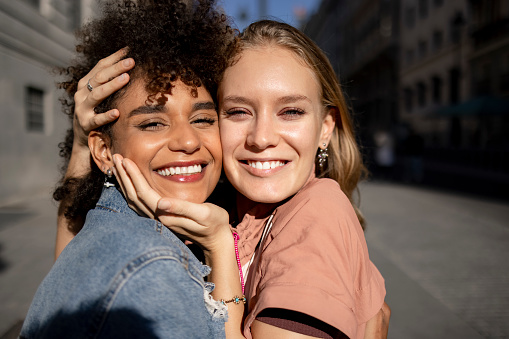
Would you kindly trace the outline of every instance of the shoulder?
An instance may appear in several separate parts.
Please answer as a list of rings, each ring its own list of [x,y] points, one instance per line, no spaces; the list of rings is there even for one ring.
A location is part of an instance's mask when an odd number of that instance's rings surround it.
[[[278,208],[274,220],[274,225],[278,225],[279,231],[287,227],[300,229],[308,227],[312,227],[315,231],[324,230],[330,230],[338,225],[343,225],[350,226],[355,228],[360,227],[356,214],[349,200],[335,180],[325,179],[315,179],[310,182],[300,191],[286,203]]]

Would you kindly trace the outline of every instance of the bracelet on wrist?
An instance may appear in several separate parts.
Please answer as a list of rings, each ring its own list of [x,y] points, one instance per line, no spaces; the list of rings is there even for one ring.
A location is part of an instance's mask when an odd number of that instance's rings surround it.
[[[220,302],[224,305],[225,305],[232,302],[236,304],[240,304],[242,302],[244,305],[246,302],[246,298],[243,294],[241,297],[237,296],[233,297],[232,299],[228,300],[221,299]]]

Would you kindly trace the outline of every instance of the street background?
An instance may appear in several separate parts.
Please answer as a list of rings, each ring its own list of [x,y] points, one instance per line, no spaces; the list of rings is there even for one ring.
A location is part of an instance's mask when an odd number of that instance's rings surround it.
[[[509,338],[509,147],[509,2],[490,0],[257,0],[218,0],[226,13],[233,16],[239,30],[260,18],[277,18],[300,28],[323,49],[339,76],[353,114],[366,163],[372,174],[369,181],[361,185],[361,208],[368,222],[366,234],[371,257],[386,279],[387,301],[392,309],[389,338]],[[50,194],[59,176],[58,143],[62,141],[70,121],[60,112],[59,93],[55,88],[54,68],[67,65],[74,52],[74,29],[101,12],[93,0],[0,0],[0,339],[15,339],[37,286],[52,266],[56,229],[56,207]]]

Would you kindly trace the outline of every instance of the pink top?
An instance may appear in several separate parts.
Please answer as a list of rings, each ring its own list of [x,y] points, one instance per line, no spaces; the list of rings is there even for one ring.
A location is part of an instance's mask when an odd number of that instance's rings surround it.
[[[383,277],[370,260],[364,234],[351,204],[336,182],[330,179],[317,179],[312,177],[304,187],[287,202],[276,208],[272,222],[273,226],[250,267],[246,283],[246,296],[248,300],[248,313],[244,325],[244,336],[251,339],[250,326],[260,312],[267,308],[280,308],[296,311],[312,316],[333,326],[352,338],[364,338],[365,323],[381,309],[385,295],[385,289]],[[245,215],[237,230],[240,236],[239,254],[243,266],[252,258],[263,231],[267,218],[267,205],[259,204]]]

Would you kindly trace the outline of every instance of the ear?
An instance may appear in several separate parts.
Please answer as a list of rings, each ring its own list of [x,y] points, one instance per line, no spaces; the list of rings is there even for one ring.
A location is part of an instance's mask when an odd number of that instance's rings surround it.
[[[100,132],[94,131],[90,131],[88,138],[88,143],[91,155],[99,169],[104,173],[109,169],[114,166],[112,158],[111,143],[109,137]]]
[[[328,145],[332,136],[335,126],[335,119],[337,111],[337,107],[328,107],[324,118],[322,122],[322,126],[320,138],[319,147],[322,148],[323,144]]]

